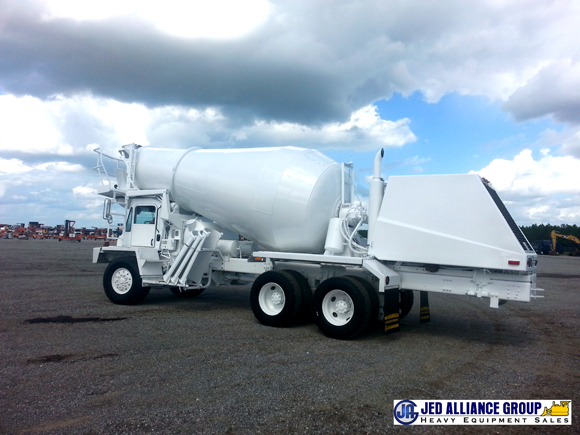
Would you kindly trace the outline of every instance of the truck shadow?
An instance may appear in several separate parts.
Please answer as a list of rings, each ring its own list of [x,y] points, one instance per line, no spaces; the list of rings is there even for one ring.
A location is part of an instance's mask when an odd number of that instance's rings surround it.
[[[170,290],[165,288],[153,289],[145,299],[139,306],[171,306],[181,310],[191,311],[224,310],[250,310],[250,286],[245,285],[243,286],[230,286],[210,287],[198,296],[191,298],[182,298],[174,295]]]
[[[525,347],[535,343],[536,338],[532,331],[519,328],[501,319],[483,319],[479,317],[471,318],[438,317],[438,316],[430,322],[422,324],[412,319],[405,319],[401,325],[401,334],[411,335],[418,338],[444,340],[448,342],[475,342],[485,345],[494,345],[514,347]]]
[[[446,305],[440,306],[432,306],[432,322],[419,324],[419,307],[415,306],[409,315],[401,321],[400,331],[392,334],[384,334],[381,322],[377,320],[364,334],[352,339],[356,341],[377,340],[381,339],[396,342],[410,336],[420,339],[446,339],[458,342],[477,342],[481,344],[513,346],[527,346],[535,341],[534,333],[528,327],[521,327],[521,323],[528,323],[528,319],[517,315],[515,321],[513,314],[494,311],[477,303],[472,303],[468,301],[452,308]],[[149,295],[139,306],[149,308],[155,306],[194,313],[213,311],[217,313],[229,312],[245,317],[249,314],[253,321],[257,322],[251,313],[249,284],[240,286],[230,286],[210,287],[196,298],[180,298],[174,295],[167,289],[153,289]],[[289,328],[302,328],[317,329],[312,315],[310,318]]]

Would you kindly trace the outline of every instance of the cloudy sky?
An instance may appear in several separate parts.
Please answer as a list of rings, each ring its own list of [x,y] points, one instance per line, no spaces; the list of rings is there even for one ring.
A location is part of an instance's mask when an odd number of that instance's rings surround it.
[[[101,201],[94,191],[100,179],[92,169],[97,161],[93,149],[99,147],[112,154],[125,143],[174,148],[202,147],[211,148],[293,145],[318,149],[340,162],[354,161],[360,197],[367,195],[366,178],[370,175],[373,157],[382,146],[385,150],[382,176],[397,175],[477,172],[492,182],[518,223],[580,224],[580,1],[496,0],[469,1],[335,0],[155,1],[139,0],[1,0],[0,5],[0,223],[39,221],[49,226],[75,219],[78,227],[102,226]]]

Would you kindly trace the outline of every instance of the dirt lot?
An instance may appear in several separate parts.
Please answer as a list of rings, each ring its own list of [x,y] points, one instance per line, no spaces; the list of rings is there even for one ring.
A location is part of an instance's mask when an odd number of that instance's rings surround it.
[[[54,240],[0,240],[0,434],[385,434],[396,430],[415,433],[580,433],[577,410],[571,427],[435,426],[393,427],[393,399],[572,399],[575,411],[580,403],[580,257],[541,257],[537,285],[546,289],[545,299],[529,303],[509,303],[493,311],[484,299],[439,295],[431,295],[432,323],[419,325],[418,305],[403,322],[402,332],[384,337],[380,331],[348,342],[325,338],[312,323],[286,329],[269,328],[257,323],[249,307],[249,286],[215,287],[190,300],[176,298],[169,291],[153,290],[143,304],[131,307],[114,305],[107,300],[102,289],[103,265],[92,265],[92,250],[99,242],[58,242]]]

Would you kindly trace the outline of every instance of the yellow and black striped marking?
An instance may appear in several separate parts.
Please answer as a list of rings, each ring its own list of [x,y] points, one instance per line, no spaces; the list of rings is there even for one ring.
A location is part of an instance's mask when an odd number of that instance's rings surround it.
[[[400,296],[399,289],[391,289],[384,292],[384,333],[389,334],[395,332],[400,331],[400,311],[399,300]]]
[[[430,312],[429,307],[428,292],[422,291],[420,293],[420,323],[425,323],[430,322]]]
[[[384,318],[384,332],[386,333],[390,333],[395,332],[400,330],[399,314],[398,313],[395,313],[387,315]]]

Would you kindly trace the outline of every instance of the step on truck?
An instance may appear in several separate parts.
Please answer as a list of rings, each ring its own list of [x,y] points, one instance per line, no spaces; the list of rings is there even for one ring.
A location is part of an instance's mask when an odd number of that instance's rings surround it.
[[[382,149],[375,157],[367,209],[355,195],[353,165],[337,162],[315,150],[292,147],[235,149],[163,149],[132,144],[121,147],[118,158],[99,151],[96,169],[102,178],[99,194],[104,196],[103,217],[111,226],[115,220],[124,222],[116,244],[94,248],[93,263],[108,263],[102,280],[107,297],[115,304],[138,304],[153,288],[164,287],[180,297],[196,297],[208,287],[226,284],[252,283],[250,297],[253,314],[263,325],[284,327],[313,318],[325,336],[350,340],[380,320],[386,333],[399,331],[401,319],[408,314],[419,291],[421,323],[430,320],[428,297],[430,292],[488,298],[492,309],[507,301],[528,302],[539,297],[536,282],[537,255],[490,183],[476,174],[450,175],[391,176],[386,183],[381,177]]]

